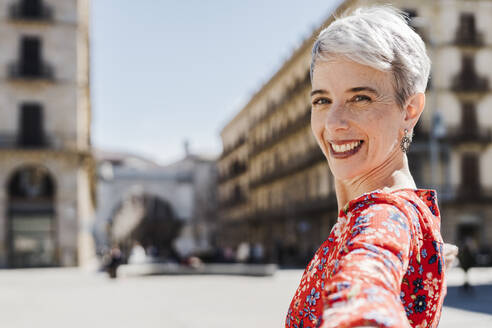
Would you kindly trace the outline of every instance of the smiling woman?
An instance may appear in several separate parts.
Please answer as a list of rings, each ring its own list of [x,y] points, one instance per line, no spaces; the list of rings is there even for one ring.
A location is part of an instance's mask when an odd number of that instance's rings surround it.
[[[327,239],[320,247],[307,267],[292,301],[286,319],[286,327],[355,327],[364,326],[393,327],[437,327],[444,298],[446,293],[443,243],[440,231],[440,215],[435,191],[417,188],[408,167],[407,152],[411,140],[412,132],[425,106],[425,91],[430,69],[430,63],[423,41],[407,24],[405,15],[389,6],[360,8],[336,20],[321,32],[313,47],[311,70],[312,93],[311,128],[334,176],[339,213],[338,220]]]

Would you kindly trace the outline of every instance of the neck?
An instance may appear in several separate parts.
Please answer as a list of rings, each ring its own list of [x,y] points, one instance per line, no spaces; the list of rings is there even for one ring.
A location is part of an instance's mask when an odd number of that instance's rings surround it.
[[[408,167],[408,163],[407,156],[395,153],[390,160],[363,176],[347,180],[340,180],[335,178],[335,187],[339,211],[350,201],[360,196],[365,193],[378,189],[384,189],[385,191],[389,191],[404,188],[410,188],[415,189],[416,187],[415,183]]]

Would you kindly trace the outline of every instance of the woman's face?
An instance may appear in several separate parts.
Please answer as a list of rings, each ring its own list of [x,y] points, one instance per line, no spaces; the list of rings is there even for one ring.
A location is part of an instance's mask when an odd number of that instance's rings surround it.
[[[367,66],[339,57],[334,57],[327,61],[318,60],[313,71],[311,101],[312,105],[311,122],[312,130],[320,147],[328,161],[331,171],[338,180],[349,180],[365,177],[377,172],[399,156],[403,156],[399,147],[399,142],[403,134],[404,112],[396,105],[391,73],[382,72]]]

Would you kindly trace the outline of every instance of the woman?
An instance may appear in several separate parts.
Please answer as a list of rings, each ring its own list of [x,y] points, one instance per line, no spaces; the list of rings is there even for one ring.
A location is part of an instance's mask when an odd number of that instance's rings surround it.
[[[424,108],[426,87],[430,69],[430,62],[422,39],[408,26],[404,14],[391,7],[358,8],[349,15],[338,19],[321,32],[313,47],[311,70],[312,90],[311,97],[312,105],[311,124],[312,130],[333,174],[339,211],[339,217],[328,238],[320,247],[307,267],[287,313],[286,327],[351,327],[366,326],[389,327],[437,327],[446,290],[443,266],[443,242],[440,233],[440,215],[434,190],[417,189],[409,170],[406,153],[410,145],[412,132]]]

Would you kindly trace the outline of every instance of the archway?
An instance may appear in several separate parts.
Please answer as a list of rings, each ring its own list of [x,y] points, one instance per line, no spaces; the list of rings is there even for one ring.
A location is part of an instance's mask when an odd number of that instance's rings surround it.
[[[11,175],[7,185],[8,196],[7,219],[8,265],[13,268],[30,267],[44,267],[56,265],[56,235],[55,212],[55,183],[47,169],[41,166],[30,165],[19,168]]]

